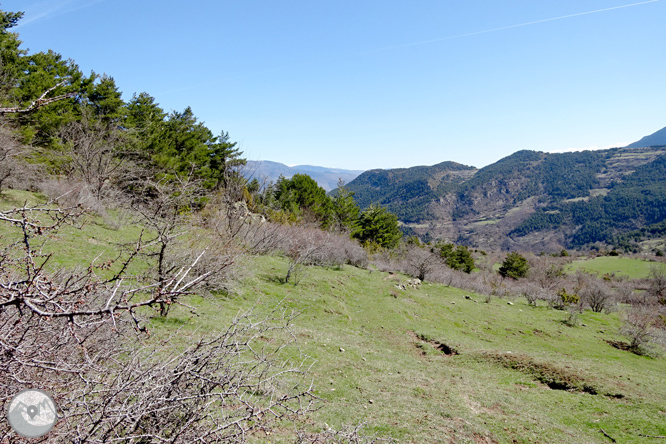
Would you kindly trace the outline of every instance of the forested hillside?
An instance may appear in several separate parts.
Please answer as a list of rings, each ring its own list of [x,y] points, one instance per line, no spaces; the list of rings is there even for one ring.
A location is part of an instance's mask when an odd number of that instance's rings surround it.
[[[666,147],[618,148],[606,150],[554,154],[535,151],[520,151],[479,170],[446,162],[434,166],[391,170],[375,170],[364,173],[347,185],[362,208],[373,202],[378,202],[397,214],[406,232],[417,234],[426,239],[440,238],[486,248],[522,248],[547,251],[603,244],[634,250],[640,249],[635,235],[630,242],[621,235],[635,230],[646,229],[665,220],[666,186]]]

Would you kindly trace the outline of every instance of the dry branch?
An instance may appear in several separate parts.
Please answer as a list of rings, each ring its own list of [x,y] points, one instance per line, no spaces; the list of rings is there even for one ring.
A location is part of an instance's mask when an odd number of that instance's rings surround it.
[[[214,274],[218,270],[199,271],[205,253],[198,254],[188,265],[163,275],[159,281],[142,283],[126,274],[128,263],[146,246],[140,239],[113,278],[105,280],[96,274],[94,264],[81,271],[54,271],[48,266],[50,257],[35,249],[35,238],[53,233],[64,224],[71,223],[83,213],[82,208],[59,209],[47,207],[24,207],[0,212],[0,221],[17,227],[18,239],[0,251],[0,375],[0,398],[8,399],[26,387],[40,388],[52,394],[62,415],[55,427],[41,442],[105,443],[110,442],[147,443],[244,442],[249,434],[270,429],[272,423],[295,420],[315,408],[312,381],[307,374],[313,361],[299,352],[289,328],[295,315],[278,308],[261,317],[249,311],[236,317],[224,331],[208,335],[178,331],[164,341],[152,340],[143,327],[145,307],[183,303],[178,299]],[[0,426],[0,442],[21,442],[5,421]],[[269,343],[257,339],[270,338]]]

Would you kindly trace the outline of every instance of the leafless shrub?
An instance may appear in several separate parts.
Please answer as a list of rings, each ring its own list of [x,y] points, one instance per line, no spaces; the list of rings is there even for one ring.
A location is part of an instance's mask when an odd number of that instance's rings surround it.
[[[588,284],[578,292],[581,299],[581,303],[585,304],[594,312],[601,312],[610,309],[615,303],[612,291],[604,285],[599,282],[593,282]]]
[[[10,131],[6,127],[2,126],[0,128],[0,191],[1,193],[4,185],[6,185],[7,181],[15,171],[17,166],[16,157],[20,152],[19,145],[11,135]]]
[[[579,324],[579,319],[580,311],[577,306],[573,305],[567,305],[566,308],[566,316],[563,323],[571,327],[575,327]]]
[[[92,118],[92,110],[87,107],[81,106],[81,120],[68,123],[59,130],[59,136],[65,148],[66,156],[69,162],[64,165],[66,175],[71,178],[80,180],[85,183],[90,193],[98,199],[104,198],[106,190],[112,187],[113,183],[124,165],[126,156],[120,155],[130,146],[126,131],[122,131],[108,123]]]
[[[638,296],[633,285],[627,282],[619,284],[615,289],[616,298],[618,302],[632,305],[640,303],[645,302],[644,297]]]
[[[529,305],[536,306],[538,300],[543,299],[543,292],[541,286],[538,285],[532,282],[527,282],[520,286],[520,292],[521,296],[525,297]]]
[[[284,279],[285,284],[291,280],[297,285],[302,276],[303,266],[310,265],[340,265],[344,261],[343,256],[344,252],[337,250],[331,250],[326,248],[326,243],[329,239],[327,234],[318,229],[301,227],[289,227],[290,236],[284,239],[285,243],[282,247],[282,251],[289,260],[289,264]]]
[[[406,250],[405,254],[406,266],[404,267],[409,274],[423,281],[438,265],[441,261],[439,257],[427,249],[418,246],[410,245]]]
[[[192,179],[191,175],[184,176],[175,175],[155,181],[150,179],[141,180],[136,182],[137,195],[130,204],[132,210],[139,215],[139,221],[146,229],[146,248],[142,249],[141,254],[147,257],[153,264],[154,278],[159,288],[164,288],[167,284],[168,278],[175,270],[182,269],[188,265],[178,260],[184,257],[189,259],[188,255],[179,251],[177,239],[185,235],[190,229],[187,222],[191,218],[192,206],[197,200],[200,189],[197,181]],[[170,307],[168,304],[160,303],[162,316],[167,316]],[[225,263],[224,268],[234,262]]]
[[[202,283],[199,289],[199,294],[221,291],[231,292],[233,282],[240,279],[241,268],[234,265],[242,258],[242,249],[236,245],[233,239],[225,239],[208,231],[193,227],[188,235],[175,238],[169,254],[166,258],[166,269],[174,271],[193,263],[202,251],[207,251],[196,263],[190,272],[196,275],[202,275],[211,270],[215,271]]]
[[[39,174],[39,167],[28,163],[22,159],[28,152],[27,148],[19,143],[15,138],[10,127],[6,124],[0,124],[0,194],[4,188],[31,188],[31,184],[35,181]]]
[[[648,292],[653,300],[662,304],[666,304],[666,267],[662,264],[653,264],[650,268],[649,277],[649,287]]]
[[[400,268],[397,263],[397,260],[394,253],[389,250],[381,250],[373,254],[371,262],[376,267],[378,271],[384,272],[391,271],[399,271]]]
[[[105,195],[103,199],[91,192],[90,187],[81,181],[67,178],[49,178],[39,182],[38,189],[44,194],[52,200],[59,202],[60,205],[69,206],[75,206],[79,205],[101,216],[108,225],[117,229],[119,221],[109,216],[108,211],[118,203],[122,201],[121,193],[118,189],[110,188],[105,191]]]
[[[6,400],[25,387],[38,387],[51,393],[60,409],[61,417],[57,425],[42,441],[88,443],[111,442],[244,442],[248,433],[265,430],[276,420],[294,420],[311,410],[316,399],[306,373],[312,361],[290,346],[292,338],[288,328],[295,315],[279,309],[260,317],[248,312],[237,317],[225,331],[209,336],[189,335],[182,331],[163,341],[149,340],[142,315],[144,308],[158,308],[163,304],[184,304],[181,298],[212,275],[214,271],[193,275],[201,254],[188,267],[167,273],[157,282],[143,282],[126,274],[127,267],[145,246],[140,240],[109,279],[100,278],[97,272],[114,264],[93,265],[82,271],[50,271],[50,256],[41,255],[34,247],[40,235],[51,234],[80,215],[80,209],[24,208],[0,212],[0,222],[11,224],[18,230],[17,241],[0,251],[0,374],[0,396]],[[0,442],[20,440],[5,421],[0,426]]]
[[[659,346],[666,346],[666,331],[664,327],[664,323],[665,315],[664,310],[653,306],[651,307],[642,305],[633,307],[624,314],[624,325],[620,328],[620,333],[629,339],[629,349],[635,353],[640,354],[654,355],[658,353]]]
[[[528,277],[530,281],[537,284],[545,291],[549,291],[554,292],[557,288],[561,286],[561,281],[565,278],[562,265],[558,263],[552,258],[533,258]]]

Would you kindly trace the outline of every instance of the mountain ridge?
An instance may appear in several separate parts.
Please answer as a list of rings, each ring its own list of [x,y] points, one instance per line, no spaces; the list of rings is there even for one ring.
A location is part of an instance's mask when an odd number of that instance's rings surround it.
[[[479,169],[450,162],[443,162],[429,167],[423,166],[390,170],[368,170],[346,185],[355,195],[356,201],[363,209],[372,203],[380,204],[398,215],[405,233],[417,235],[425,240],[440,239],[481,248],[511,250],[552,251],[601,244],[613,244],[618,236],[662,222],[666,217],[666,166],[666,147],[639,147],[565,153],[550,153],[526,150],[516,152],[490,165]]]
[[[641,147],[662,146],[666,145],[666,127],[665,127],[649,135],[642,138],[638,141],[630,144],[624,148],[637,148]]]

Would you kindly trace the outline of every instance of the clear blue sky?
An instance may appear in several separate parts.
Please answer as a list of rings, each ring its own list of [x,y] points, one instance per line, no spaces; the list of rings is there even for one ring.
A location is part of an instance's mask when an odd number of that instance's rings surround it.
[[[481,167],[523,148],[547,151],[624,145],[666,126],[666,36],[666,0],[644,2],[616,0],[262,0],[210,1],[138,0],[1,0],[0,9],[27,13],[17,31],[30,52],[52,49],[76,61],[84,72],[94,71],[112,76],[128,100],[134,92],[149,92],[166,111],[189,107],[215,133],[226,130],[252,160],[271,160],[289,164],[310,164],[351,169],[391,168],[433,164],[448,160]]]

